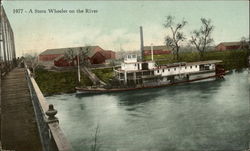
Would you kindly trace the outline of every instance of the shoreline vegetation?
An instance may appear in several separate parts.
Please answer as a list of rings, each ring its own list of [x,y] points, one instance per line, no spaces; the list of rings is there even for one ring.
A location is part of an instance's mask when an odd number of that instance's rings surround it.
[[[49,96],[58,94],[69,93],[75,93],[75,86],[92,86],[91,80],[85,75],[81,74],[81,81],[82,82],[78,83],[77,74],[77,68],[72,68],[72,70],[62,71],[54,71],[46,70],[41,68],[37,68],[35,72],[36,72],[36,78],[35,76],[36,81],[40,88],[42,92],[45,96]],[[249,50],[229,50],[225,51],[211,51],[205,52],[203,60],[222,60],[223,62],[222,64],[226,70],[231,70],[236,69],[236,70],[248,67],[248,62]],[[154,55],[154,59],[158,65],[167,64],[177,62],[195,62],[200,60],[199,52],[184,52],[179,54],[179,61],[175,60],[173,54],[161,55]],[[112,68],[107,68],[103,69],[93,69],[92,71],[98,77],[105,82],[109,84],[109,79],[113,78],[114,74]],[[145,57],[145,60],[151,60],[151,55]]]

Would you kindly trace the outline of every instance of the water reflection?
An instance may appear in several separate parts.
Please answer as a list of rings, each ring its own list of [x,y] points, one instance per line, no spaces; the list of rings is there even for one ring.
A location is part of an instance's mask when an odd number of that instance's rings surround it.
[[[248,133],[250,128],[248,123],[249,111],[249,96],[247,78],[247,72],[234,72],[225,77],[225,80],[219,80],[196,83],[185,84],[161,88],[105,94],[95,95],[65,95],[48,98],[49,102],[54,104],[59,111],[58,116],[62,127],[73,146],[76,151],[89,150],[93,140],[94,129],[99,122],[101,131],[99,135],[102,151],[111,151],[124,150],[128,151],[151,150],[160,151],[171,150],[243,150],[247,148],[249,137]]]
[[[85,105],[83,104],[81,104],[79,105],[81,110],[84,110],[85,109]]]
[[[210,91],[213,91],[219,88],[224,79],[216,79],[218,80],[201,81],[203,82],[189,83],[181,84],[173,86],[164,87],[158,88],[150,88],[138,90],[122,92],[118,92],[108,93],[104,95],[113,96],[115,96],[119,100],[121,105],[134,105],[149,102],[156,99],[158,97],[164,95],[178,95],[179,92],[184,91],[196,91],[202,93],[206,93]],[[75,94],[78,99],[82,99],[85,97],[91,97],[103,95],[103,94],[82,94],[76,93],[78,94]]]

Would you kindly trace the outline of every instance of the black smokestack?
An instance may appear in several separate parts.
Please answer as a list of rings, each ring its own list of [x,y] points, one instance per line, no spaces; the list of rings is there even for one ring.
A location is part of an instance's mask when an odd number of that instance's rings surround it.
[[[141,25],[140,27],[140,33],[141,47],[141,58],[142,62],[144,59],[143,55],[144,56],[143,50],[144,52],[143,48],[144,49],[143,35],[143,29]]]

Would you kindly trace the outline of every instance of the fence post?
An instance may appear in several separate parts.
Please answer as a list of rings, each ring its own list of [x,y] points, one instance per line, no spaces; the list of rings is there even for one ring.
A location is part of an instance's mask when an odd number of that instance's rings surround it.
[[[47,112],[46,110],[46,115],[48,116],[47,123],[58,122],[59,122],[58,118],[54,116],[57,114],[57,110],[55,110],[53,104],[49,104],[49,108]]]

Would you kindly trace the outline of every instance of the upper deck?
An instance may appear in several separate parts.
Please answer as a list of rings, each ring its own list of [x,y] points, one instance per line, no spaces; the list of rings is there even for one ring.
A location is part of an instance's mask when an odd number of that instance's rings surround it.
[[[193,66],[197,68],[197,66],[201,66],[206,65],[213,66],[211,65],[217,64],[223,62],[220,60],[212,60],[193,62],[187,62],[189,63],[183,62],[175,63],[162,65],[158,65],[154,62],[156,61],[148,61],[138,62],[137,59],[136,55],[132,56],[131,54],[129,57],[129,55],[123,60],[125,61],[121,64],[121,68],[115,71],[126,72],[132,72],[145,71],[149,71],[163,69],[169,69],[174,68],[175,71],[177,67],[178,68],[185,67],[185,69],[192,69]]]

